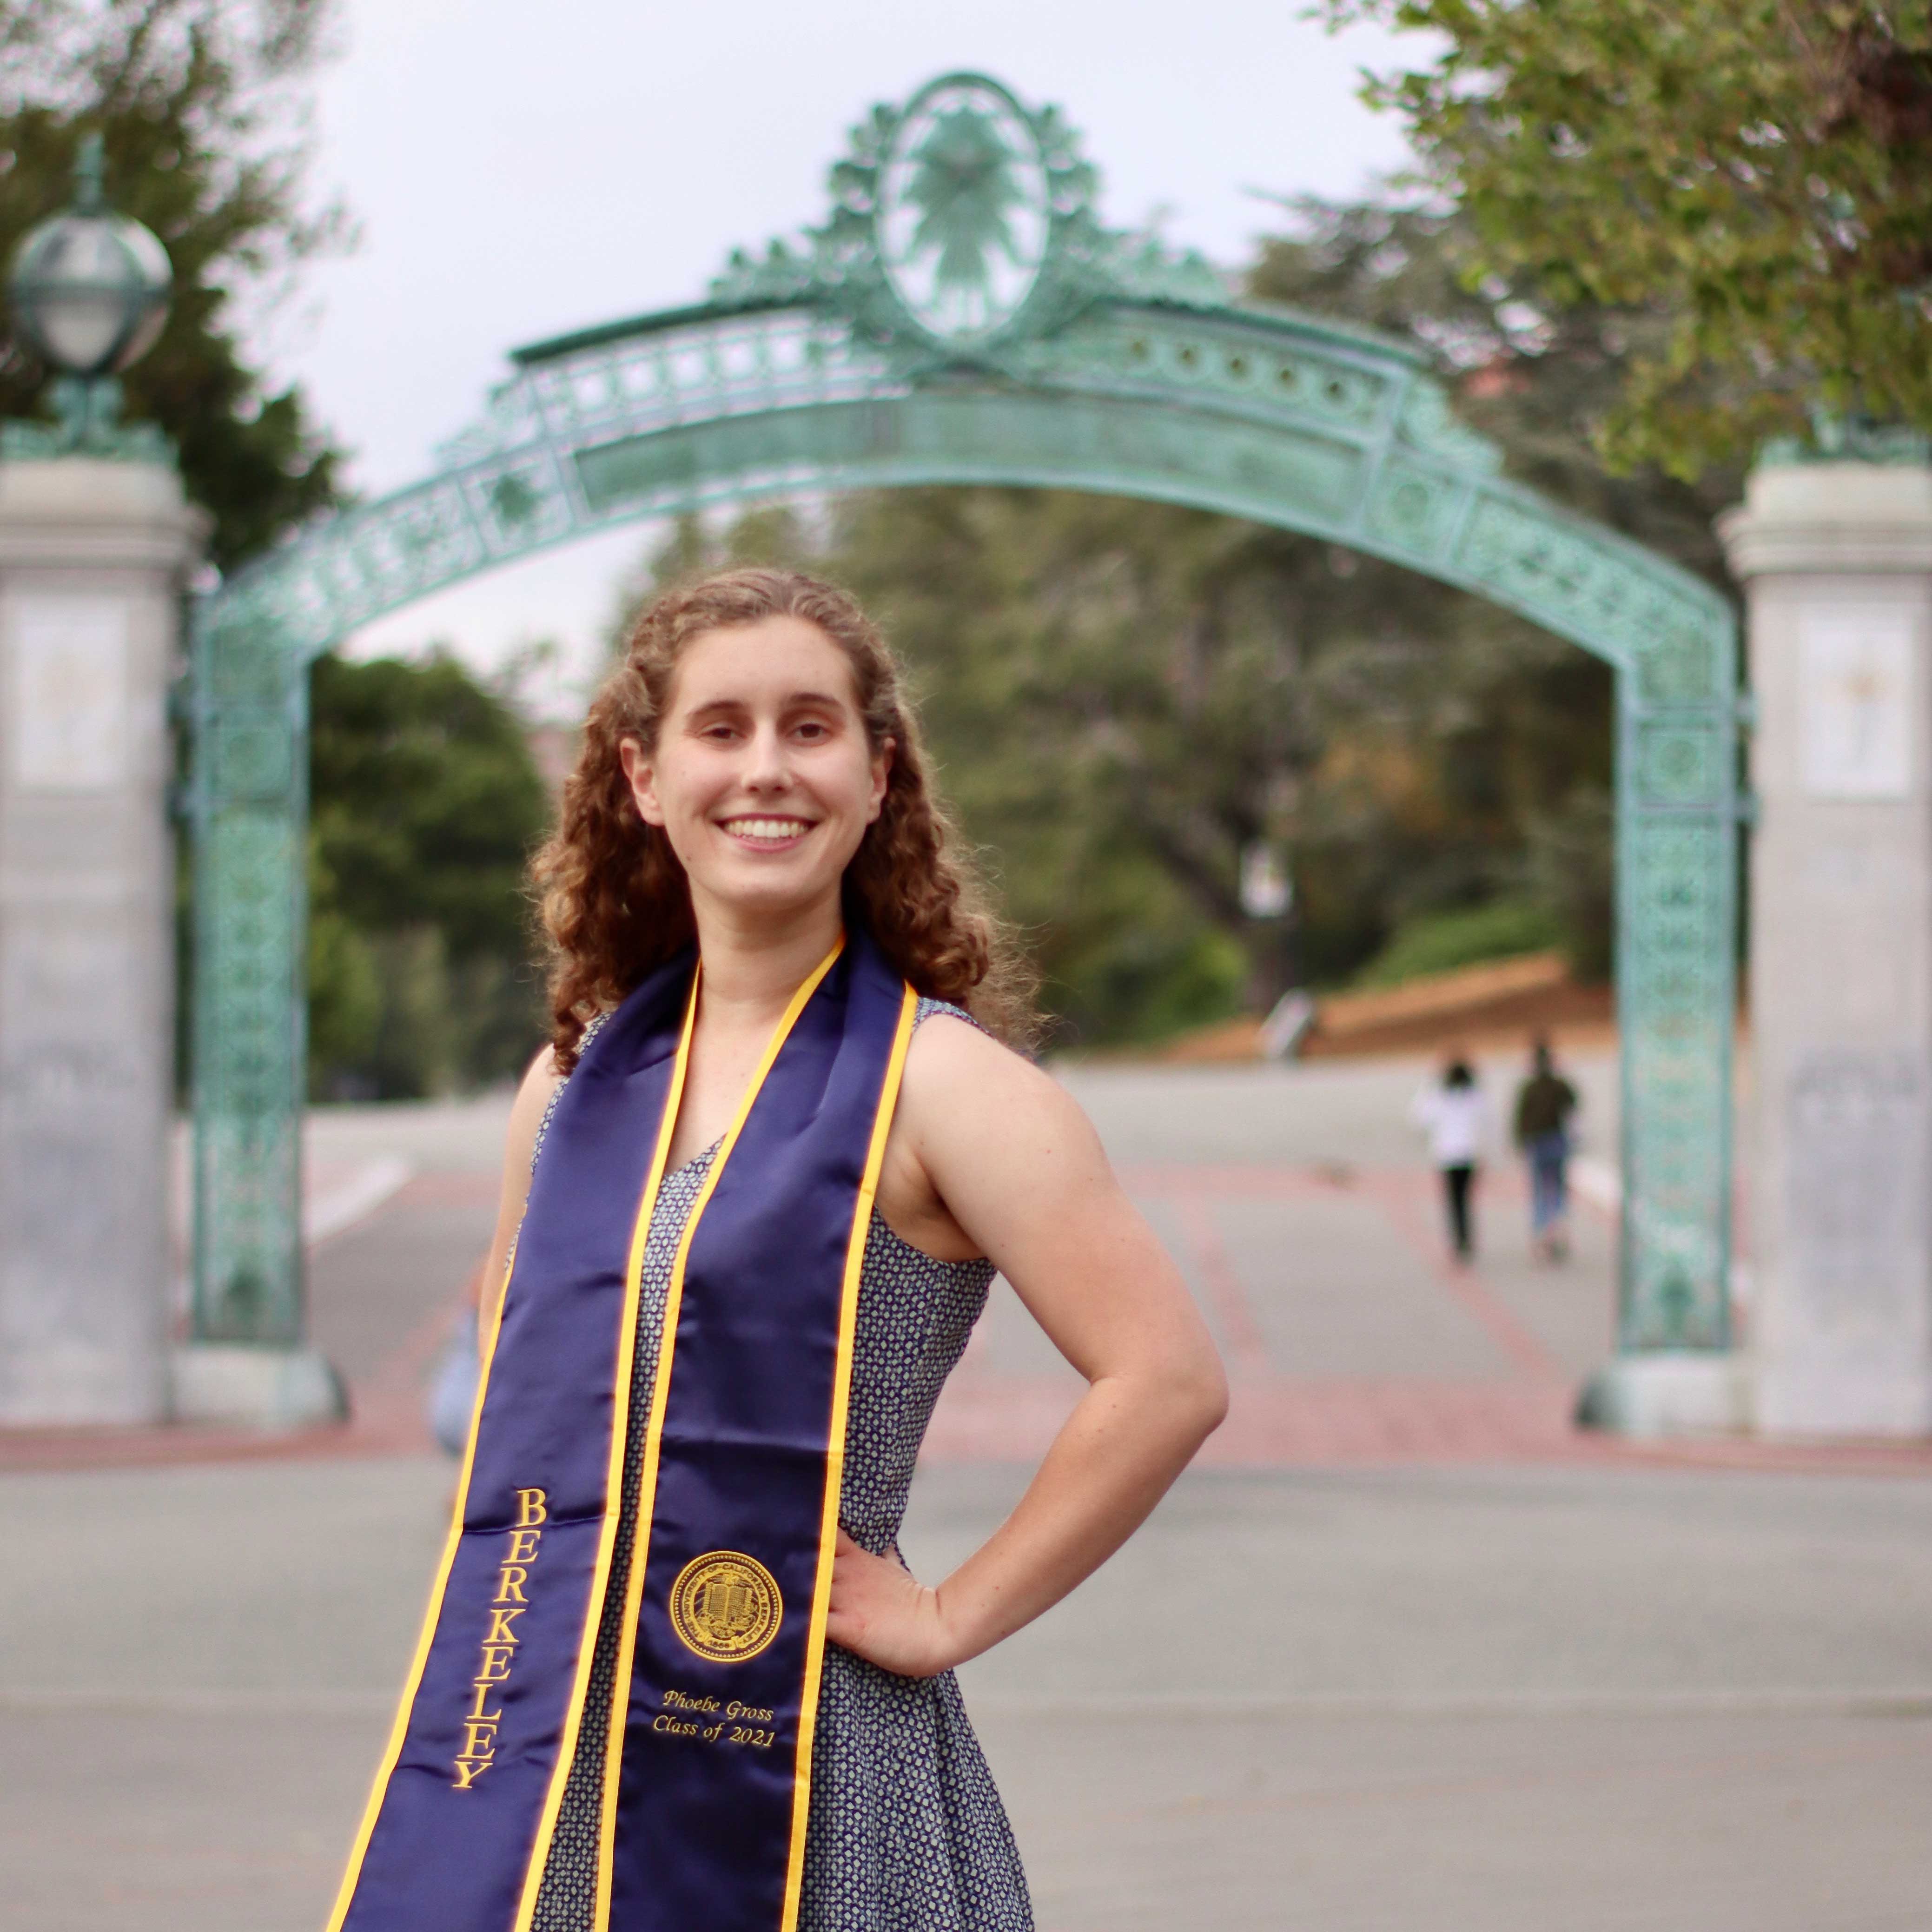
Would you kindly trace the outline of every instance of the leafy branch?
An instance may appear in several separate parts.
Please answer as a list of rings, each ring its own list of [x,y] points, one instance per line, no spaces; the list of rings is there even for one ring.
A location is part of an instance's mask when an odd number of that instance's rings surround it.
[[[1461,204],[1474,238],[1471,274],[1524,278],[1557,309],[1588,303],[1652,317],[1658,326],[1598,425],[1600,448],[1621,465],[1651,460],[1683,476],[1748,453],[1767,434],[1804,430],[1814,410],[1932,430],[1932,0],[1728,0],[1720,7],[1662,0],[1323,0],[1315,10],[1336,28],[1364,20],[1430,32],[1444,46],[1432,66],[1364,80],[1364,98],[1404,118],[1430,185]]]

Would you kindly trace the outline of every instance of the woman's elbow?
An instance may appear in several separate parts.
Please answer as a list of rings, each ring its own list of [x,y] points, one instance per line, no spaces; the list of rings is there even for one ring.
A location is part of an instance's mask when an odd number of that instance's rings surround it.
[[[1218,1354],[1210,1346],[1190,1352],[1186,1360],[1168,1364],[1164,1376],[1166,1402],[1176,1436],[1187,1440],[1190,1455],[1220,1426],[1228,1414],[1229,1396],[1228,1381]]]
[[[1228,1414],[1230,1396],[1228,1382],[1218,1356],[1211,1358],[1201,1378],[1196,1393],[1198,1404],[1196,1419],[1202,1442],[1219,1428]]]

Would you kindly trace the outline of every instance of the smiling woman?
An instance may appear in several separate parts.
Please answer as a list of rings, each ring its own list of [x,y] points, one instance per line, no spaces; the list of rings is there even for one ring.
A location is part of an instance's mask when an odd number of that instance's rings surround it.
[[[752,570],[674,592],[646,611],[592,711],[557,834],[537,861],[553,948],[553,1042],[529,1071],[513,1115],[483,1330],[484,1373],[453,1526],[413,1670],[331,1924],[359,1932],[1030,1932],[1030,1908],[1011,1832],[963,1708],[952,1667],[999,1642],[1070,1592],[1131,1534],[1222,1417],[1226,1390],[1211,1345],[1171,1263],[1116,1184],[1089,1125],[1062,1089],[990,1031],[1024,1032],[1021,970],[955,850],[890,652],[849,598],[808,578]],[[895,1544],[921,1436],[998,1268],[1089,1385],[1012,1516],[936,1587],[910,1576]]]
[[[804,794],[814,771],[848,772],[855,750],[883,769],[884,789],[859,825],[841,824],[818,841],[806,869],[772,874],[780,899],[808,874],[825,892],[826,855],[842,844],[850,858],[843,894],[891,961],[932,996],[958,1004],[995,1035],[1022,1046],[1031,1036],[1030,975],[1010,937],[988,910],[984,891],[931,784],[922,742],[895,660],[874,627],[848,596],[812,579],[789,573],[748,569],[716,575],[658,598],[635,621],[622,661],[590,707],[580,762],[566,788],[561,826],[536,863],[553,950],[551,992],[558,1067],[567,1072],[588,1019],[630,991],[641,973],[691,944],[709,866],[696,851],[694,875],[684,858],[692,828],[667,826],[661,808],[635,791],[635,778],[661,756],[730,785],[756,736],[750,706],[799,699],[800,710],[754,755],[769,770],[726,797],[742,813]],[[675,682],[682,699],[670,740],[663,736]],[[703,669],[686,662],[689,646],[703,638]],[[796,670],[796,694],[774,681]]]

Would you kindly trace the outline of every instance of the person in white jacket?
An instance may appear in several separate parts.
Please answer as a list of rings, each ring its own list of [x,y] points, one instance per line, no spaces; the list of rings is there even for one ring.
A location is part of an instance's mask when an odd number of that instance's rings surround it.
[[[1459,1054],[1450,1058],[1438,1082],[1430,1083],[1418,1094],[1412,1106],[1412,1118],[1428,1135],[1431,1158],[1442,1177],[1451,1243],[1456,1259],[1466,1263],[1474,1257],[1472,1192],[1487,1136],[1487,1101],[1468,1062]]]

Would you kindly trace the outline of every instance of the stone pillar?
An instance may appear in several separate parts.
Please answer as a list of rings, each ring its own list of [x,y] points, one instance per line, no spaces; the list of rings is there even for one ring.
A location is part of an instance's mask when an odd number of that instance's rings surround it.
[[[186,502],[174,470],[149,463],[68,458],[0,462],[0,1420],[12,1424],[138,1423],[168,1412],[166,1328],[172,1258],[167,1209],[167,1154],[173,1083],[174,872],[167,802],[174,759],[166,721],[184,572],[200,554],[207,519]]]
[[[1757,1426],[1772,1434],[1918,1436],[1932,1432],[1932,470],[1916,464],[1832,461],[1760,468],[1720,529],[1734,572],[1748,589],[1748,658],[1757,711],[1751,770],[1760,810],[1750,862],[1750,1013],[1754,1066],[1752,1176],[1755,1271],[1750,1334]]]

